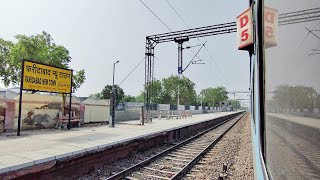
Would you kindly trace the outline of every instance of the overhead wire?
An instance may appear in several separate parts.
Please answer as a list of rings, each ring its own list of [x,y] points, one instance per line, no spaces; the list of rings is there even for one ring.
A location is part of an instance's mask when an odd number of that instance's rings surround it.
[[[220,68],[216,62],[212,57],[207,47],[205,46],[204,46],[209,56],[211,61],[213,61],[217,68],[220,73],[221,77],[218,78],[222,81],[220,82],[223,82],[225,85],[225,81],[230,87],[230,83],[227,80],[223,78],[223,74],[221,70],[220,69]],[[165,0],[167,3],[178,16],[187,27],[188,28],[190,29],[189,25],[186,22],[178,12],[172,5],[168,0]],[[200,43],[203,44],[201,40],[198,38],[197,38]]]
[[[172,31],[158,16],[141,0],[138,0],[155,16],[171,33]],[[146,59],[144,57],[131,71],[119,84],[120,85],[134,72],[143,61],[144,60]]]
[[[131,71],[119,84],[119,86],[133,73],[138,67],[145,59],[144,57]]]
[[[223,74],[215,60],[213,59],[209,51],[205,45],[205,48],[207,52],[210,57],[210,60],[213,61],[217,68],[220,73],[221,74],[217,73],[218,74],[221,76],[218,76],[222,83],[226,85],[227,83],[230,87],[230,83],[224,78],[223,79]],[[157,18],[169,31],[171,31],[172,33],[172,31],[164,22],[141,0],[138,0]],[[188,28],[190,28],[188,24],[186,22],[178,12],[171,4],[168,0],[165,0],[172,9],[179,17],[184,23]],[[197,38],[199,42],[203,44],[199,38]],[[190,50],[195,54],[191,49]],[[200,59],[199,56],[198,58]]]
[[[166,27],[169,31],[173,31],[158,17],[142,0],[138,0],[154,15],[165,27],[166,25]]]
[[[179,17],[187,27],[187,28],[191,29],[190,28],[186,22],[178,12],[171,4],[168,0],[165,0],[167,3],[171,8]],[[189,49],[194,55],[195,53],[192,49]],[[200,40],[201,39],[197,38],[200,43],[203,44]],[[197,55],[196,57],[199,59],[200,59]]]

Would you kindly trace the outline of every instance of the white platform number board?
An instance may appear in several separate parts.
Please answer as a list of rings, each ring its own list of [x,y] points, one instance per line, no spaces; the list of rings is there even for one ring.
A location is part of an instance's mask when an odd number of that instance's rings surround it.
[[[239,50],[247,50],[248,47],[253,44],[253,33],[252,14],[252,10],[253,9],[249,8],[240,15],[237,18],[237,33],[238,45],[237,45]]]
[[[277,45],[277,40],[278,22],[278,10],[266,7],[264,9],[264,23],[265,29],[264,34],[265,44],[265,48],[268,48],[273,47]]]

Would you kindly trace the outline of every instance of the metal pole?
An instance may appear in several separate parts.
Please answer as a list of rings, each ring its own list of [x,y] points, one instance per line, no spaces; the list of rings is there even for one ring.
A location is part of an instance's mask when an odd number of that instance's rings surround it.
[[[20,136],[21,124],[21,118],[22,102],[22,93],[23,87],[23,83],[24,67],[25,61],[23,58],[22,63],[22,70],[21,74],[20,87],[20,93],[19,104],[19,108],[18,123],[17,136]]]
[[[114,90],[114,83],[115,69],[115,64],[117,63],[113,63],[113,80],[112,93]]]
[[[115,127],[115,119],[114,115],[115,107],[114,88],[114,84],[115,68],[115,64],[117,63],[113,63],[113,79],[112,90],[112,94],[111,92],[112,96],[112,109],[111,114],[112,118],[111,116],[112,120],[110,126],[111,127]]]
[[[109,126],[112,127],[113,127],[112,124],[113,110],[113,92],[111,92],[110,97],[110,109],[109,116],[110,114],[109,122]]]
[[[72,129],[71,128],[71,116],[72,110],[71,112],[72,104],[72,93],[70,93],[69,96],[69,110],[68,125],[68,130]]]
[[[141,125],[144,125],[145,119],[144,106],[141,106]]]
[[[71,128],[71,120],[72,106],[72,87],[73,75],[73,71],[71,71],[71,81],[70,92],[69,97],[70,95],[69,99],[70,97],[69,102],[69,111],[68,126],[68,130],[72,129]]]
[[[178,87],[177,100],[177,109],[178,111],[178,107],[180,104],[180,80],[179,82],[180,78],[180,74],[178,77]]]
[[[115,111],[116,99],[114,83],[115,73],[115,64],[116,64],[120,61],[115,61],[117,62],[113,63],[113,78],[112,91],[112,95],[111,100],[112,98],[112,102],[111,117],[112,115],[111,120],[110,127],[115,127]]]

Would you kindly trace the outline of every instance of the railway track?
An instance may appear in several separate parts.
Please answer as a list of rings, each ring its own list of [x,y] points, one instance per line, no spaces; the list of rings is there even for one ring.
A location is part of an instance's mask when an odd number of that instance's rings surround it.
[[[300,134],[298,134],[286,127],[279,124],[277,124],[278,126],[272,125],[274,126],[269,127],[269,131],[274,134],[277,139],[283,142],[285,146],[291,150],[292,154],[291,156],[295,157],[298,160],[294,161],[297,163],[297,169],[303,170],[304,174],[302,175],[307,179],[320,179],[320,177],[318,173],[320,172],[320,159],[318,150],[320,146],[320,144]]]
[[[228,119],[198,134],[181,142],[166,150],[148,159],[137,164],[114,175],[107,178],[108,179],[128,179],[132,180],[143,179],[180,179],[221,139],[244,115],[245,113],[236,116]]]

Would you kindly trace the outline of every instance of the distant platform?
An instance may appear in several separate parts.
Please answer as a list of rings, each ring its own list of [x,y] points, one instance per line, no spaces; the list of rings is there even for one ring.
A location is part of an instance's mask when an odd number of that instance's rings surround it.
[[[143,126],[139,125],[139,121],[129,121],[116,124],[116,128],[111,128],[107,125],[103,125],[92,127],[72,128],[70,131],[66,130],[55,130],[47,132],[45,131],[33,134],[26,131],[21,132],[22,136],[7,136],[9,137],[0,136],[0,177],[4,173],[30,167],[52,161],[79,155],[106,148],[121,143],[143,137],[148,137],[161,132],[169,131],[173,129],[177,129],[196,124],[228,115],[234,114],[237,112],[217,112],[217,113],[194,115],[188,118],[166,120],[164,117],[160,120],[154,119],[152,123],[147,123]]]
[[[269,113],[267,113],[267,116],[272,116],[278,118],[283,119],[296,123],[315,128],[320,129],[320,119],[309,118],[305,117],[296,116],[287,114]]]

